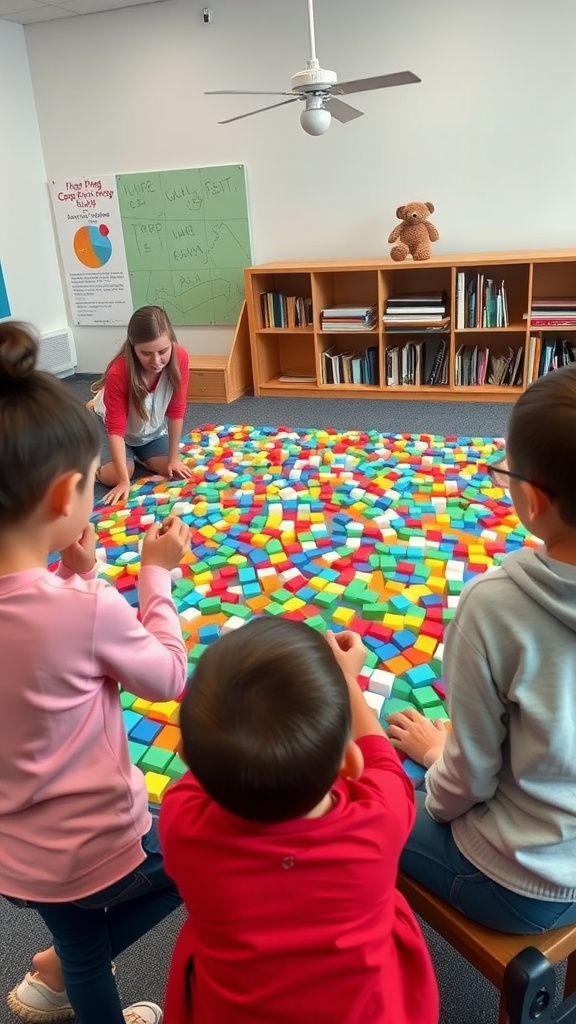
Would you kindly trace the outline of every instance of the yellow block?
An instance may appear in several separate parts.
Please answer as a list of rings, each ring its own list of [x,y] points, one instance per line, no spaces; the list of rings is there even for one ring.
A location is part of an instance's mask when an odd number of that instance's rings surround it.
[[[160,721],[167,724],[177,724],[179,719],[179,710],[180,706],[177,701],[166,701],[164,702],[152,702],[149,706],[148,713],[151,718],[156,721]]]
[[[260,549],[264,548],[268,543],[270,539],[267,535],[259,533],[252,536],[251,541],[252,545]]]
[[[338,595],[344,592],[345,588],[343,585],[332,582],[328,582],[324,588],[323,588],[325,592],[337,594]]]
[[[332,614],[332,620],[336,623],[347,626],[352,622],[356,615],[355,610],[347,607],[338,607]]]
[[[431,592],[441,594],[445,592],[447,587],[447,581],[445,577],[433,576],[431,575],[428,579],[427,584]]]
[[[276,552],[269,555],[269,560],[272,565],[279,564],[286,561],[286,556],[284,552]]]
[[[137,698],[131,706],[131,710],[139,714],[145,714],[151,703],[151,702],[142,698]]]
[[[301,599],[295,596],[290,599],[284,603],[284,607],[285,611],[289,612],[297,610],[305,606],[305,602]]]
[[[208,584],[212,581],[213,575],[211,571],[207,570],[194,575],[194,583],[198,586]]]
[[[170,783],[170,779],[168,776],[159,774],[155,772],[147,771],[144,776],[148,792],[149,800],[152,803],[160,803],[163,795]]]
[[[404,616],[395,613],[385,612],[383,619],[383,624],[387,626],[392,629],[402,630],[404,623]]]
[[[207,538],[211,538],[218,532],[214,526],[210,524],[206,524],[200,528],[198,532],[202,535]]]
[[[419,650],[427,654],[431,654],[435,651],[438,641],[433,637],[422,634],[417,637],[417,638],[414,644],[415,649]]]

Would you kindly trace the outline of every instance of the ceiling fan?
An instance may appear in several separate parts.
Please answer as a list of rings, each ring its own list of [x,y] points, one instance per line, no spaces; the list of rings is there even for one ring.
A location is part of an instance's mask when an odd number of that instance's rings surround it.
[[[339,83],[335,72],[321,68],[316,57],[313,0],[308,0],[308,12],[310,48],[310,58],[307,62],[306,70],[297,73],[291,77],[291,91],[278,92],[233,90],[209,90],[204,95],[258,95],[287,96],[291,98],[218,122],[225,124],[301,100],[306,104],[299,117],[302,127],[308,134],[316,136],[323,134],[328,130],[332,117],[343,123],[362,116],[363,112],[336,97],[342,95],[421,82],[420,78],[410,71],[406,71]]]

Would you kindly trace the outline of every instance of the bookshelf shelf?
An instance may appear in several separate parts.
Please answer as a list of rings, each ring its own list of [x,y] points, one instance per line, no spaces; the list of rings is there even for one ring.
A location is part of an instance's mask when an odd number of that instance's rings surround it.
[[[340,394],[347,397],[418,400],[512,402],[523,391],[541,354],[548,353],[553,340],[576,331],[576,326],[531,326],[529,318],[532,303],[562,296],[576,300],[576,249],[523,252],[493,252],[438,256],[423,263],[370,259],[273,263],[245,268],[245,286],[255,395],[330,397]],[[386,308],[433,294],[442,294],[446,322],[402,319],[399,323],[383,323]],[[323,310],[370,305],[377,307],[376,325],[371,328],[322,330]],[[457,326],[474,319],[468,306],[463,309],[461,282],[465,282],[467,304],[471,289],[480,297],[475,300],[486,310],[485,323],[497,315],[500,326]],[[425,381],[442,338],[440,369],[431,376],[435,383],[387,383],[393,380],[411,380],[417,358],[416,378]],[[503,383],[488,383],[494,365],[509,359],[509,369]],[[340,365],[340,383],[325,380],[333,365]],[[389,373],[392,354],[401,368]],[[313,378],[302,381],[280,380],[281,376]],[[466,375],[462,374],[463,351],[468,361]],[[286,326],[266,326],[271,319]],[[466,383],[482,378],[481,365],[485,383]],[[411,362],[404,363],[409,346]],[[308,322],[299,326],[298,317]]]

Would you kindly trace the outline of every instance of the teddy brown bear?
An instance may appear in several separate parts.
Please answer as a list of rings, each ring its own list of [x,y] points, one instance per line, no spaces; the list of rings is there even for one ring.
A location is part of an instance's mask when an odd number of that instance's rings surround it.
[[[434,205],[429,202],[411,202],[396,209],[396,217],[402,221],[391,232],[388,239],[389,243],[397,242],[389,252],[393,261],[403,261],[410,254],[414,260],[418,261],[430,259],[432,252],[431,242],[439,240],[439,233],[435,226],[427,219],[434,210]]]

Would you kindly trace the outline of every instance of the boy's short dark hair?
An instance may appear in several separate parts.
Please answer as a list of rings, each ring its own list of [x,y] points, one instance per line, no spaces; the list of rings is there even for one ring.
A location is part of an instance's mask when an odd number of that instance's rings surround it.
[[[209,795],[225,809],[242,818],[270,823],[293,819],[306,815],[322,800],[336,780],[351,730],[350,700],[346,680],[325,638],[312,628],[298,621],[261,617],[219,638],[203,653],[189,682],[181,705],[180,718],[184,754],[191,771]]]
[[[506,450],[510,468],[548,493],[556,503],[560,517],[567,526],[576,527],[576,477],[574,471],[576,460],[576,364],[557,369],[536,379],[519,398],[511,413],[506,441]]]

